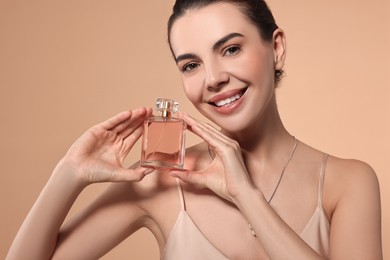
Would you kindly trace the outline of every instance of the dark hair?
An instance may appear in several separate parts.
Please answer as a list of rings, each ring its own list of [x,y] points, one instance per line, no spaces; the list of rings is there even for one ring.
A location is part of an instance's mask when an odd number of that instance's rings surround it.
[[[239,7],[240,11],[259,29],[259,33],[263,40],[268,41],[272,40],[274,31],[279,28],[276,23],[272,13],[270,9],[264,0],[176,0],[176,1],[173,7],[173,11],[168,21],[168,43],[171,48],[170,34],[173,25],[176,20],[184,15],[188,10],[199,9],[207,6],[211,4],[223,2],[233,4]],[[283,70],[275,70],[275,84],[277,85],[280,81],[284,73]],[[171,49],[172,53],[173,53],[172,47]]]

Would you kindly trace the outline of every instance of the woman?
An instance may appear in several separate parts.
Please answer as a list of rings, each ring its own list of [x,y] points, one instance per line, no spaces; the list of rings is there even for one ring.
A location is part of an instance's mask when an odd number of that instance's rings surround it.
[[[372,169],[363,162],[339,159],[314,149],[291,136],[282,124],[276,105],[275,90],[282,74],[286,46],[284,32],[278,28],[270,11],[263,1],[243,0],[233,1],[177,0],[168,25],[168,36],[172,52],[181,74],[186,95],[197,109],[221,129],[215,128],[183,114],[190,130],[205,141],[186,150],[186,170],[165,172],[133,166],[129,169],[123,168],[123,160],[142,134],[142,122],[153,112],[144,108],[124,112],[90,129],[75,142],[59,163],[21,228],[6,259],[97,259],[141,227],[148,227],[155,236],[163,259],[382,259],[379,188],[376,176]],[[106,192],[70,222],[63,225],[63,221],[76,198],[85,187],[95,182],[114,182]]]

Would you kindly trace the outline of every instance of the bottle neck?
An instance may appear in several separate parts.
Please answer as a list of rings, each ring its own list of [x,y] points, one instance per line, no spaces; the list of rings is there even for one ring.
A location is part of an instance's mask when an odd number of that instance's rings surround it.
[[[168,110],[164,110],[162,111],[161,112],[161,116],[164,118],[171,118],[171,112]]]

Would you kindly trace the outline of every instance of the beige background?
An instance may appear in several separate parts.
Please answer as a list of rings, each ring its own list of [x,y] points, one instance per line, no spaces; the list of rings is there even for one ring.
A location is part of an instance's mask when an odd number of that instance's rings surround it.
[[[0,195],[1,210],[0,258],[3,259],[17,230],[49,176],[53,168],[72,142],[88,127],[124,109],[154,104],[155,97],[176,97],[182,104],[182,110],[198,115],[184,97],[178,73],[171,58],[166,41],[165,25],[173,0],[142,1],[130,0],[125,1],[77,0],[62,1],[44,0],[0,0],[0,160],[1,164]],[[390,62],[390,0],[289,1],[281,0],[269,0],[280,27],[285,29],[288,39],[287,75],[278,91],[279,107],[287,128],[301,140],[337,156],[364,160],[372,165],[378,174],[382,191],[383,219],[383,241],[385,256],[390,257],[390,136]],[[104,259],[158,259],[158,248],[149,232],[141,230],[104,257]],[[101,184],[90,187],[82,194],[72,210],[71,215],[91,200],[106,185]],[[129,162],[139,158],[139,150],[137,146],[130,156]],[[190,144],[197,140],[190,138]]]

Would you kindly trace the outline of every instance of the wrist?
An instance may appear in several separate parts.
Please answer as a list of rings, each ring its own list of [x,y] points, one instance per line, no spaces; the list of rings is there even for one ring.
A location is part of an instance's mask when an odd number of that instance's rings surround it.
[[[251,185],[243,189],[232,198],[233,201],[237,206],[239,208],[245,207],[246,204],[251,204],[251,201],[255,200],[266,201],[264,196],[262,192],[255,187]]]
[[[80,191],[82,190],[89,185],[88,181],[84,178],[82,174],[80,174],[78,169],[72,163],[68,161],[64,158],[62,158],[58,163],[53,171],[53,172],[52,176],[57,180],[67,185],[73,186],[76,189],[80,189]]]

